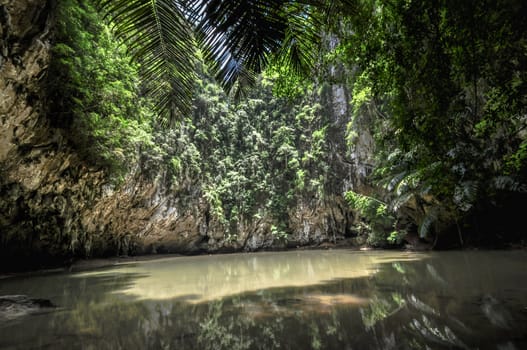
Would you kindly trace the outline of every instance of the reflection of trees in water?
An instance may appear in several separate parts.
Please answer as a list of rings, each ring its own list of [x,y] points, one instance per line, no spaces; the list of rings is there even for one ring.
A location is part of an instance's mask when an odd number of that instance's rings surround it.
[[[255,292],[249,292],[211,302],[193,303],[183,299],[163,300],[135,300],[111,291],[121,290],[139,276],[89,278],[65,282],[64,291],[74,307],[56,312],[47,326],[47,340],[38,340],[28,345],[53,348],[113,349],[117,348],[136,349],[356,349],[432,349],[494,348],[505,345],[512,349],[527,348],[527,317],[525,296],[508,293],[505,287],[513,285],[517,281],[506,281],[479,260],[467,261],[460,259],[446,263],[439,259],[431,259],[424,262],[411,262],[383,263],[374,276],[333,281],[314,286],[266,289]]]
[[[223,317],[223,304],[220,300],[219,302],[210,302],[209,311],[204,320],[199,324],[200,328],[198,339],[200,346],[207,349],[248,349],[251,343],[251,341],[243,331],[245,326],[240,318],[234,319],[232,316],[227,318]]]
[[[489,294],[499,294],[500,284],[496,285],[495,275],[491,272],[487,277],[470,273],[473,268],[483,268],[478,261],[468,262],[464,267],[459,260],[445,265],[439,259],[424,263],[409,262],[385,264],[374,277],[339,281],[316,287],[282,289],[263,291],[257,295],[250,295],[211,305],[206,320],[200,327],[200,345],[205,349],[272,349],[276,348],[339,349],[347,347],[365,349],[445,349],[500,348],[520,349],[527,345],[526,313],[517,309],[515,323],[511,307]],[[369,293],[367,305],[361,302],[351,303],[360,291]]]
[[[64,341],[64,346],[70,346],[75,348],[75,344],[81,343],[86,348],[100,349],[113,348],[136,348],[140,344],[145,344],[145,339],[142,333],[135,331],[141,324],[145,322],[147,314],[143,305],[126,303],[114,303],[110,305],[102,306],[83,304],[63,317],[57,317],[55,320],[56,324],[55,329],[60,331],[61,336]]]
[[[510,310],[527,302],[524,295],[522,301],[518,300],[508,305],[504,302],[507,298],[503,293],[506,285],[517,288],[515,294],[522,295],[520,286],[506,277],[508,271],[515,271],[509,266],[496,266],[494,261],[485,261],[484,255],[464,255],[460,253],[443,260],[436,259],[418,263],[394,263],[384,266],[374,278],[371,287],[374,292],[371,303],[360,311],[364,325],[374,337],[376,345],[371,348],[434,349],[501,348],[514,349],[527,348],[527,313],[516,310],[514,318]],[[501,303],[490,294],[500,295]],[[516,317],[515,325],[510,321]]]
[[[103,349],[197,349],[197,339],[199,326],[194,320],[206,317],[199,308],[181,303],[142,301],[133,302],[121,300],[114,300],[108,304],[81,304],[74,310],[55,317],[53,328],[61,336],[60,346],[64,348]]]

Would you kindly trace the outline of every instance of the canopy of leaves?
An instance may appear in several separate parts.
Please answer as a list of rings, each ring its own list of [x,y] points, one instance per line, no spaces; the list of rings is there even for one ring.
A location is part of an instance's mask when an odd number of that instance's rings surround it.
[[[236,96],[247,86],[255,82],[256,76],[272,61],[284,67],[290,67],[289,74],[309,75],[316,60],[320,41],[321,25],[330,18],[329,14],[336,9],[336,4],[343,6],[350,1],[306,0],[302,1],[248,0],[95,0],[112,23],[117,33],[127,44],[132,54],[142,65],[142,72],[149,91],[154,98],[160,110],[172,118],[188,116],[196,67],[194,58],[198,50],[204,53],[204,57],[223,87],[228,91],[235,87]]]

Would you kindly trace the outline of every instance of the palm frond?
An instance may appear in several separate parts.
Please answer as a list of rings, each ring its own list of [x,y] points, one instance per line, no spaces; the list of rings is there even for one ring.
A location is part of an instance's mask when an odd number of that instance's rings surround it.
[[[206,59],[212,66],[218,79],[226,90],[230,90],[237,82],[241,88],[244,82],[250,82],[254,80],[254,75],[261,72],[269,62],[271,56],[281,60],[281,64],[290,65],[298,71],[307,72],[312,68],[314,62],[313,45],[318,39],[318,32],[314,23],[313,6],[297,1],[263,0],[234,0],[230,1],[214,0],[190,0],[191,17],[196,20],[199,41],[204,50]]]
[[[168,120],[173,120],[179,116],[188,114],[191,110],[193,86],[195,75],[195,68],[194,55],[196,47],[192,29],[178,1],[170,0],[95,0],[98,6],[112,23],[117,34],[126,44],[133,57],[140,63],[143,80],[145,84],[145,92],[152,97],[158,108]]]
[[[395,197],[391,204],[392,209],[394,212],[398,212],[401,208],[405,206],[413,199],[414,199],[415,195],[413,192],[408,192],[400,196]]]
[[[419,237],[424,238],[426,237],[431,230],[432,227],[436,222],[438,220],[439,210],[438,208],[434,206],[426,211],[425,215],[420,224],[418,228]]]
[[[220,83],[228,91],[236,87],[236,94],[242,93],[244,87],[255,81],[256,74],[260,73],[272,59],[296,74],[309,75],[317,59],[322,24],[328,21],[329,15],[338,9],[350,8],[357,0],[302,0],[298,1],[268,0],[94,0],[112,23],[118,35],[125,41],[134,57],[142,64],[144,80],[147,84],[147,92],[156,100],[158,108],[173,118],[178,114],[185,114],[190,111],[194,77],[196,44],[198,44]]]
[[[278,58],[283,66],[287,66],[291,67],[293,72],[299,75],[307,75],[311,72],[314,62],[316,62],[321,38],[320,33],[321,18],[320,7],[298,3],[289,5],[286,10],[286,15],[288,19],[288,25],[284,41],[278,54]]]
[[[408,170],[404,170],[392,176],[391,176],[386,187],[385,186],[386,190],[390,191],[390,192],[397,188],[400,183],[404,180],[404,178],[408,176],[409,172]]]

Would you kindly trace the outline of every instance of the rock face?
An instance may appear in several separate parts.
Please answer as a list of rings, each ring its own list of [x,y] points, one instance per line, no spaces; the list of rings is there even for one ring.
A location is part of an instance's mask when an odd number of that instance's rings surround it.
[[[54,22],[54,2],[50,0],[1,0],[0,5],[0,104],[0,253],[1,269],[25,268],[25,264],[56,258],[62,259],[79,251],[78,241],[83,240],[85,233],[80,220],[84,212],[93,205],[94,201],[101,193],[100,189],[104,179],[104,173],[86,167],[67,143],[61,130],[50,127],[50,121],[46,115],[46,98],[45,89],[47,68],[50,61],[51,34]]]
[[[301,203],[289,213],[291,232],[286,241],[274,236],[271,229],[271,223],[268,218],[244,220],[238,223],[234,231],[236,235],[226,235],[227,229],[210,215],[210,209],[203,198],[198,197],[183,205],[177,196],[169,192],[161,180],[147,182],[138,175],[129,177],[125,185],[114,192],[104,194],[82,218],[82,226],[91,240],[83,243],[87,250],[99,254],[103,252],[113,252],[117,254],[154,253],[187,253],[210,252],[245,251],[313,245],[328,241],[335,242],[342,239],[349,232],[350,216],[342,198],[329,199],[324,203]]]
[[[357,184],[356,173],[360,163],[369,156],[359,149],[368,150],[370,139],[364,135],[354,158],[348,158],[344,134],[348,120],[348,93],[343,86],[332,87],[333,121],[329,128],[332,158],[328,162],[332,167],[330,186],[334,191],[323,200],[303,199],[289,212],[290,232],[287,241],[273,235],[271,224],[267,218],[252,218],[237,224],[236,235],[226,235],[224,226],[212,218],[208,205],[199,193],[188,202],[182,203],[176,192],[167,188],[162,174],[148,179],[137,170],[129,175],[120,186],[113,185],[105,172],[85,164],[69,143],[64,130],[53,126],[46,112],[45,78],[50,59],[51,35],[54,21],[52,0],[0,0],[0,252],[0,270],[37,267],[44,263],[57,263],[69,258],[163,252],[187,253],[248,250],[301,246],[340,241],[350,235],[352,218],[341,194]]]
[[[58,135],[54,135],[47,126],[47,122],[43,116],[43,80],[49,60],[49,34],[52,20],[49,2],[40,0],[30,1],[11,1],[1,0],[0,5],[0,21],[1,25],[0,38],[0,116],[1,127],[0,132],[0,192],[1,196],[0,209],[0,231],[2,239],[2,260],[6,261],[20,252],[17,246],[33,245],[34,221],[29,221],[29,212],[34,210],[33,204],[39,188],[44,182],[49,183],[49,169],[56,167],[61,160],[55,157],[60,141]],[[35,164],[39,164],[39,169],[35,169]]]
[[[50,310],[56,307],[54,306],[50,300],[44,299],[37,299],[22,295],[7,295],[5,296],[0,296],[0,321],[9,321],[32,314]]]

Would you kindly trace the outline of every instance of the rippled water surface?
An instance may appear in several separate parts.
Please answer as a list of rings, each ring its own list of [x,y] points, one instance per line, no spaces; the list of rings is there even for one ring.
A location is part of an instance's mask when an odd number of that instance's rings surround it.
[[[48,299],[58,307],[14,313],[8,308],[0,309],[0,349],[447,349],[527,349],[527,253],[523,251],[489,251],[418,253],[392,252],[364,252],[338,250],[334,251],[305,251],[166,258],[159,260],[131,263],[82,273],[62,273],[19,277],[0,280],[0,295],[26,295],[32,298]]]

